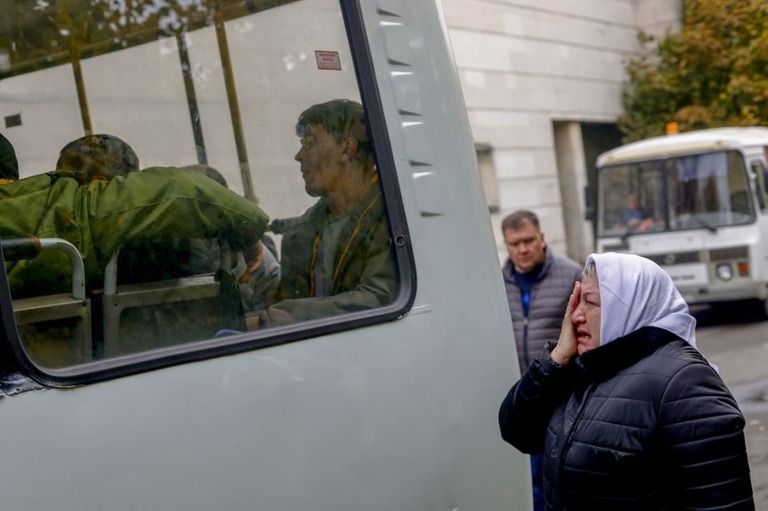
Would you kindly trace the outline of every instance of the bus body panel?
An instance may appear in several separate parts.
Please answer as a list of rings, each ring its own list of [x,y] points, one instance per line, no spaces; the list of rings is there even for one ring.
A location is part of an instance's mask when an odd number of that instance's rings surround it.
[[[69,390],[63,389],[24,393],[2,401],[5,505],[10,509],[186,509],[340,509],[500,509],[523,509],[528,495],[513,488],[521,485],[510,478],[526,478],[524,458],[499,444],[495,413],[508,381],[481,383],[475,373],[506,373],[511,349],[498,343],[495,347],[475,345],[504,331],[504,325],[490,323],[479,329],[475,320],[462,327],[444,313],[438,299],[431,310],[380,327],[176,367]],[[467,335],[462,341],[450,342],[459,337],[448,329]]]

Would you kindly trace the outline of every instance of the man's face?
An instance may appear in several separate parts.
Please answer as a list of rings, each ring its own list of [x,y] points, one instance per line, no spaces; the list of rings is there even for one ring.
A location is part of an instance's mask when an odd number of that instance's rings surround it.
[[[543,262],[545,258],[545,246],[543,233],[539,230],[529,221],[525,221],[520,229],[505,229],[504,234],[504,241],[510,257],[516,271],[520,273],[527,273]]]
[[[571,315],[571,321],[576,332],[577,350],[578,354],[582,355],[587,352],[598,347],[600,343],[601,311],[601,303],[599,291],[599,284],[595,278],[585,278],[582,283],[580,300],[578,305],[573,311]]]
[[[344,148],[343,144],[337,142],[332,135],[325,130],[322,125],[309,125],[308,133],[301,137],[301,147],[295,156],[296,161],[300,162],[300,168],[305,184],[305,190],[310,196],[317,197],[325,196],[336,187],[340,176],[343,171],[341,164]]]

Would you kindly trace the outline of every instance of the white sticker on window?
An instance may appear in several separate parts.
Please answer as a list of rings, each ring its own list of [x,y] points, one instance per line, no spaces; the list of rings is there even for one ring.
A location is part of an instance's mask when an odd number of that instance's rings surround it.
[[[315,53],[318,69],[323,70],[336,70],[340,71],[342,69],[339,54],[339,52],[335,51],[328,51],[316,50]]]

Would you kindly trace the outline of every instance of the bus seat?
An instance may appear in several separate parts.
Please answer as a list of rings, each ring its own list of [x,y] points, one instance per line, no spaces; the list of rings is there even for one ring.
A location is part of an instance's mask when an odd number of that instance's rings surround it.
[[[111,259],[105,270],[104,291],[102,299],[103,319],[103,339],[99,351],[100,356],[111,357],[212,338],[223,329],[245,330],[245,323],[237,283],[233,282],[237,293],[230,292],[227,279],[234,279],[225,267],[213,274],[203,274],[151,282],[134,283],[119,285],[118,280],[118,252]],[[222,254],[222,262],[230,256],[227,250],[225,258]],[[234,318],[228,312],[233,310],[237,311]]]
[[[72,293],[36,296],[13,300],[13,309],[22,346],[27,354],[36,364],[49,368],[57,368],[89,362],[92,357],[91,302],[85,295],[84,272],[84,264],[78,249],[66,240],[55,238],[16,238],[1,240],[5,262],[32,259],[45,250],[61,250],[70,258],[72,277]]]

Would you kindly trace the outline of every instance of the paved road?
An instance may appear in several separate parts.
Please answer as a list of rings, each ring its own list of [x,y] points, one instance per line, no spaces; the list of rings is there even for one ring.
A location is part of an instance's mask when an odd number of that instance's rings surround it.
[[[768,511],[768,321],[757,319],[754,313],[747,308],[739,307],[722,310],[702,309],[692,311],[698,320],[697,341],[701,350],[720,370],[720,374],[738,401],[747,422],[745,433],[757,510]]]

